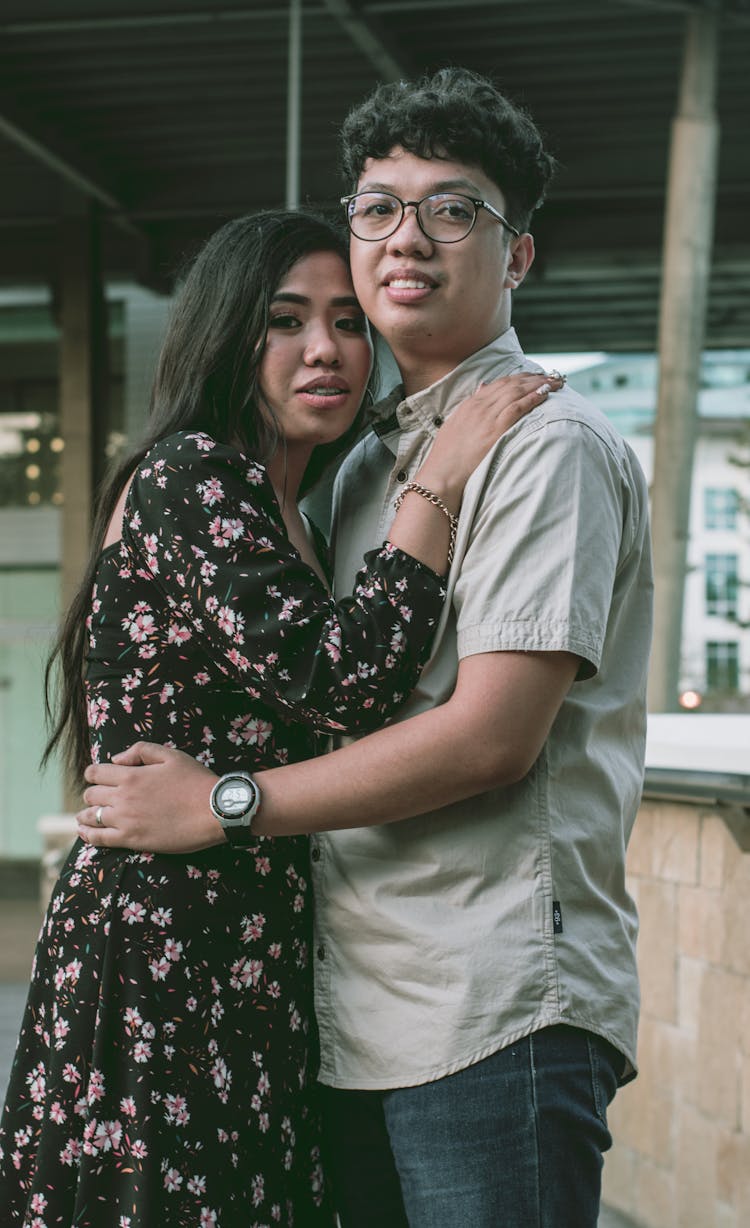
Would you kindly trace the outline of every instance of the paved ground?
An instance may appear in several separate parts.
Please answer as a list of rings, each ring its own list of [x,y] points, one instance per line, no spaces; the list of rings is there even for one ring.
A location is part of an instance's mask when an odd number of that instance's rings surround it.
[[[26,899],[0,900],[0,1103],[4,1100],[19,1025],[25,1001],[27,982],[40,921],[39,909],[35,900]],[[638,1228],[632,1221],[605,1207],[600,1214],[599,1228]]]

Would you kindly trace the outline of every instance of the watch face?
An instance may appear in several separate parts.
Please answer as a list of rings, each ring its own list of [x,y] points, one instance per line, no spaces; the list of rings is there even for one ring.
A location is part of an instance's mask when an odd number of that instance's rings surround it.
[[[234,780],[222,786],[217,792],[217,804],[224,814],[231,816],[241,815],[248,809],[254,799],[254,793],[249,784],[240,780]]]

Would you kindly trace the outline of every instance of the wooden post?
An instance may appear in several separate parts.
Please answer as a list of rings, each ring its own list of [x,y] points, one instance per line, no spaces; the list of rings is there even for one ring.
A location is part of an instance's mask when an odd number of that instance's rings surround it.
[[[715,108],[718,49],[718,18],[715,12],[701,11],[688,16],[678,114],[673,122],[667,193],[659,331],[659,380],[655,440],[652,514],[656,590],[654,639],[649,690],[649,706],[652,711],[669,711],[678,709],[681,635],[694,442],[697,428],[697,403],[701,357],[704,335],[713,228],[719,131]]]
[[[100,274],[99,227],[96,206],[88,204],[63,220],[60,231],[59,292],[59,314],[60,334],[59,429],[65,445],[61,457],[61,490],[62,496],[60,574],[61,610],[66,609],[81,581],[89,555],[95,490],[104,468],[104,435],[106,427],[107,363],[107,336],[105,306]],[[64,781],[64,806],[66,810],[78,810],[82,781]]]
[[[61,599],[63,610],[67,607],[80,582],[88,558],[95,486],[101,475],[104,459],[106,376],[106,319],[99,264],[99,227],[95,207],[89,205],[81,214],[66,217],[61,224],[60,245],[59,311],[60,333],[60,432],[65,444],[61,459],[62,525],[61,556]]]

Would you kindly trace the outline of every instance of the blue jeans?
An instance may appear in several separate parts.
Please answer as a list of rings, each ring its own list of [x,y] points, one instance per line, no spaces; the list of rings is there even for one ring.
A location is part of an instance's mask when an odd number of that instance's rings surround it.
[[[342,1228],[597,1228],[603,1152],[612,1146],[605,1115],[624,1065],[623,1057],[610,1044],[587,1032],[563,1025],[545,1028],[458,1073],[420,1086],[377,1093],[322,1088],[327,1158]]]

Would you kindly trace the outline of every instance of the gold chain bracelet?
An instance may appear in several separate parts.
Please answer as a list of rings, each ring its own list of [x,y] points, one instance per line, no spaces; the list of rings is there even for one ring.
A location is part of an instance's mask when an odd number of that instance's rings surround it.
[[[458,516],[452,514],[441,498],[428,488],[416,482],[409,482],[400,491],[394,502],[394,509],[398,511],[407,493],[412,492],[417,493],[441,511],[447,518],[449,522],[449,541],[447,561],[449,569],[452,564],[458,524]]]

